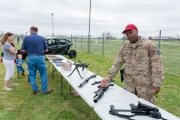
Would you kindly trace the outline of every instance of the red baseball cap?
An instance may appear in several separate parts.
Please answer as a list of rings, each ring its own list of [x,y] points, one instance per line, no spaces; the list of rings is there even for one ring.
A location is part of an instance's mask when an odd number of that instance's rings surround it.
[[[126,31],[136,29],[138,28],[133,24],[128,24],[125,28],[125,29],[122,33],[123,35]]]

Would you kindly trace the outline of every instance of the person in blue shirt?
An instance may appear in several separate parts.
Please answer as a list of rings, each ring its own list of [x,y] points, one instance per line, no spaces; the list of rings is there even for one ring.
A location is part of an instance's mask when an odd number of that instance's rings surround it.
[[[23,67],[24,59],[23,61],[22,56],[23,55],[19,54],[18,53],[16,61],[16,65],[18,76],[19,79],[20,77],[20,73],[22,74],[21,75],[25,76],[24,72],[25,72],[24,68]],[[22,72],[23,73],[21,73],[21,72]]]
[[[46,64],[44,56],[44,52],[46,52],[48,51],[48,47],[47,43],[43,37],[37,34],[38,30],[39,29],[35,26],[31,26],[33,27],[30,27],[30,35],[25,37],[23,41],[22,46],[21,48],[22,52],[26,52],[28,57],[27,64],[28,62],[28,67],[30,83],[31,83],[32,87],[33,94],[37,94],[39,92],[38,85],[36,83],[36,76],[37,70],[39,71],[41,80],[42,88],[41,87],[42,94],[48,94],[52,92],[52,89],[48,89],[48,84],[47,73]]]

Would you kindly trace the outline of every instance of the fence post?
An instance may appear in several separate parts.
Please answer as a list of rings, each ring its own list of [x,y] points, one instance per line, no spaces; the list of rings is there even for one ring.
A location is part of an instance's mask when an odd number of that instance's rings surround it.
[[[161,31],[160,29],[159,36],[159,44],[158,47],[160,51],[160,47],[161,35]]]
[[[123,46],[125,43],[125,35],[124,33],[123,42]]]
[[[81,52],[82,50],[82,40],[83,36],[81,36]]]
[[[76,35],[75,37],[75,50],[76,48]]]
[[[71,44],[72,42],[72,33],[71,35]]]
[[[104,56],[104,33],[103,35],[103,41],[102,52],[102,56]]]
[[[89,33],[88,35],[88,53],[89,51]]]
[[[71,44],[72,42],[72,33],[71,35]],[[72,49],[72,44],[71,47]]]
[[[89,48],[91,52],[91,34],[90,36],[90,41]]]

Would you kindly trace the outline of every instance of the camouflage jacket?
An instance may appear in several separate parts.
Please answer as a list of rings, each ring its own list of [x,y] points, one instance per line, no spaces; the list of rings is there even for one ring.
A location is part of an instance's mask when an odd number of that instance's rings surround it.
[[[108,80],[113,79],[117,73],[120,69],[123,64],[125,64],[124,77],[124,82],[129,82],[130,85],[135,87],[143,85],[148,86],[153,86],[160,87],[164,78],[164,74],[162,62],[160,55],[160,51],[159,51],[157,46],[151,41],[147,39],[139,37],[139,39],[136,43],[132,43],[128,42],[122,47],[117,55],[117,56],[114,63],[110,69],[106,78]]]

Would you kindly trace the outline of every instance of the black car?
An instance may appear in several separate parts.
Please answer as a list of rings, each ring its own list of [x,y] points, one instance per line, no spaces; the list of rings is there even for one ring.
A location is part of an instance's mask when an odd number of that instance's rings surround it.
[[[45,37],[45,39],[48,45],[48,52],[44,53],[47,54],[56,54],[65,55],[69,55],[70,58],[76,58],[77,53],[75,52],[77,51],[73,50],[70,49],[73,44],[67,39],[62,39],[55,37]]]

